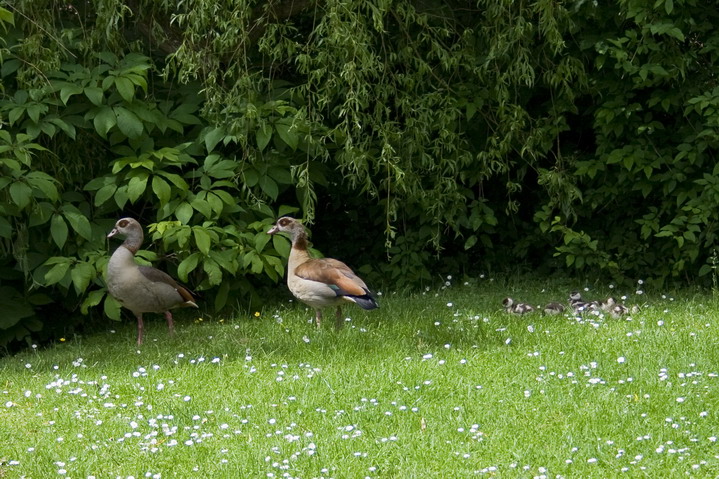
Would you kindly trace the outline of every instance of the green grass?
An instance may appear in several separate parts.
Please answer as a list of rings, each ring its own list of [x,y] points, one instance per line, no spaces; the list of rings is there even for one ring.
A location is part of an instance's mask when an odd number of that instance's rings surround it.
[[[501,300],[507,294],[536,304],[565,298],[572,286],[569,282],[502,284],[484,279],[414,295],[384,294],[380,310],[366,312],[350,305],[344,311],[352,318],[341,332],[333,331],[329,321],[320,331],[311,324],[312,312],[293,302],[233,320],[178,320],[176,337],[170,339],[160,316],[147,320],[146,345],[136,348],[134,323],[109,323],[107,332],[72,339],[43,350],[31,350],[0,361],[0,477],[92,477],[333,478],[442,477],[716,477],[719,473],[719,309],[713,297],[689,292],[630,295],[629,303],[646,303],[631,319],[511,316],[501,311]],[[584,295],[593,300],[610,292],[592,288]]]

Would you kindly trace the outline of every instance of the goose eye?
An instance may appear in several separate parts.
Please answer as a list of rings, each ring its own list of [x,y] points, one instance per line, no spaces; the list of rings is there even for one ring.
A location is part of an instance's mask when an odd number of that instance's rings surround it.
[[[128,226],[129,222],[129,221],[124,219],[120,221],[119,220],[118,225],[119,227],[124,228]]]
[[[286,218],[281,218],[279,222],[280,226],[287,226],[290,222],[290,220]]]

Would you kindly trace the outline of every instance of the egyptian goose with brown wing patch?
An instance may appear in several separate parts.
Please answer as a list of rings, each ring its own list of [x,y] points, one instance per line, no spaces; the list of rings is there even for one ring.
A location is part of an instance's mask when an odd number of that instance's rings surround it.
[[[174,279],[164,272],[150,266],[138,265],[135,261],[135,255],[142,243],[144,238],[142,227],[134,218],[124,218],[117,221],[114,228],[106,237],[124,236],[125,240],[115,251],[108,262],[107,271],[107,288],[110,295],[136,316],[138,324],[137,344],[141,345],[143,341],[144,324],[142,315],[149,312],[164,313],[168,324],[170,335],[174,334],[174,322],[170,310],[179,307],[198,307],[189,291],[177,283]]]
[[[362,279],[357,276],[347,265],[338,260],[330,258],[312,258],[309,253],[307,235],[303,225],[296,219],[289,217],[282,217],[267,233],[272,235],[282,232],[289,234],[292,244],[288,262],[288,270],[287,283],[289,289],[296,298],[315,309],[317,327],[321,324],[322,314],[321,309],[328,306],[336,306],[336,328],[342,327],[341,306],[344,302],[354,302],[362,308],[368,310],[374,309],[379,307],[378,303]]]

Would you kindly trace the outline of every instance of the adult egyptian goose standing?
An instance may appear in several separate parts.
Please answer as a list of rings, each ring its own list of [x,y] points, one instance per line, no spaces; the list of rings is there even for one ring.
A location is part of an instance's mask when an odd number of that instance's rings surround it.
[[[136,316],[138,324],[137,344],[141,345],[143,341],[144,324],[142,315],[149,312],[164,313],[171,335],[174,334],[174,322],[170,310],[179,307],[198,307],[189,291],[180,285],[169,275],[153,267],[140,265],[135,262],[135,255],[142,243],[144,238],[142,227],[134,218],[124,218],[117,221],[114,228],[106,237],[110,238],[118,235],[126,237],[124,241],[115,251],[108,262],[107,271],[107,288],[110,295]]]
[[[362,308],[368,310],[374,309],[379,307],[378,303],[362,279],[355,275],[353,271],[345,264],[338,260],[330,258],[311,258],[308,251],[307,235],[303,225],[296,219],[289,217],[282,217],[277,222],[267,233],[272,235],[282,232],[289,234],[292,244],[288,262],[287,286],[296,298],[315,309],[317,326],[321,326],[322,314],[321,309],[328,306],[336,306],[336,328],[342,327],[341,305],[345,302],[354,302]]]

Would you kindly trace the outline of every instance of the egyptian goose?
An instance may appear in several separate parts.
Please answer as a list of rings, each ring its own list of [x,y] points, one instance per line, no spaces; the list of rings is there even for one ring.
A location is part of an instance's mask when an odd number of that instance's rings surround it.
[[[353,271],[345,264],[339,260],[328,258],[316,259],[309,256],[307,235],[303,225],[296,219],[289,217],[282,217],[277,222],[267,233],[272,235],[282,232],[289,234],[292,244],[288,262],[287,284],[289,289],[297,299],[315,309],[317,326],[321,326],[322,314],[321,309],[328,306],[336,306],[336,319],[335,326],[339,329],[342,325],[341,305],[346,301],[353,302],[362,308],[368,310],[380,307],[362,279],[355,275]]]
[[[623,304],[617,302],[614,297],[610,297],[606,299],[608,300],[602,302],[600,306],[603,311],[610,313],[613,318],[618,318],[629,313],[629,308]]]
[[[109,238],[120,235],[125,237],[124,242],[115,251],[108,262],[107,271],[107,288],[110,295],[136,316],[138,327],[137,345],[141,345],[143,341],[144,324],[142,315],[149,312],[164,313],[169,329],[170,335],[174,334],[174,324],[172,315],[169,310],[179,307],[198,307],[189,291],[180,285],[169,275],[155,268],[148,266],[138,265],[134,258],[142,243],[144,238],[142,227],[134,218],[124,218],[117,221],[114,228],[107,236]]]
[[[569,303],[575,313],[579,314],[579,313],[591,311],[596,311],[599,309],[599,305],[596,301],[586,302],[582,300],[581,295],[578,291],[574,291],[570,293],[569,299]]]
[[[557,315],[563,313],[565,309],[564,305],[560,303],[556,302],[550,302],[543,308],[543,312],[547,315]]]
[[[507,312],[522,315],[534,311],[534,307],[526,303],[516,303],[512,298],[508,297],[502,301],[504,307]]]

